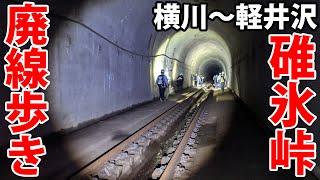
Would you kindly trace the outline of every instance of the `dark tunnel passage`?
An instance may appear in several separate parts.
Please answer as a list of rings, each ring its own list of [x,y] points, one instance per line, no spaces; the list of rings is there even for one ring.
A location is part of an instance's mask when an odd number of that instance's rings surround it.
[[[209,62],[203,65],[202,70],[199,71],[202,72],[204,77],[205,77],[206,81],[212,81],[213,76],[218,75],[220,75],[218,74],[224,72],[224,69],[222,64],[218,61],[209,61]]]
[[[56,179],[67,177],[104,153],[106,148],[111,148],[135,131],[129,128],[139,129],[148,122],[143,118],[151,118],[150,114],[170,106],[171,101],[164,105],[154,103],[159,98],[156,80],[163,68],[170,84],[167,94],[175,98],[172,102],[179,102],[175,97],[185,96],[185,92],[176,94],[175,85],[177,77],[181,74],[185,77],[183,89],[193,88],[193,75],[203,75],[207,82],[211,82],[214,75],[224,72],[226,77],[226,87],[229,91],[226,97],[214,98],[217,103],[212,110],[221,109],[236,108],[227,111],[232,118],[230,127],[233,131],[228,135],[218,154],[223,154],[224,147],[233,149],[227,156],[235,156],[236,148],[245,144],[254,149],[256,147],[247,141],[248,138],[259,144],[261,139],[267,142],[267,137],[275,129],[267,120],[273,109],[268,106],[269,98],[273,93],[271,88],[274,83],[270,76],[271,72],[267,62],[271,48],[267,41],[267,32],[257,32],[239,31],[233,24],[220,21],[209,22],[208,31],[202,31],[191,28],[184,32],[171,30],[161,32],[155,31],[152,21],[152,8],[157,0],[81,0],[77,1],[52,0],[48,1],[36,1],[49,4],[51,9],[49,16],[51,26],[49,30],[50,41],[48,45],[49,55],[50,85],[47,91],[46,96],[50,104],[49,122],[34,130],[33,135],[45,137],[44,142],[48,144],[48,156],[39,164],[42,169],[48,166],[39,177],[44,179],[57,174]],[[232,12],[237,1],[208,0],[208,9],[222,9]],[[10,133],[7,128],[7,123],[3,121],[0,124],[1,141],[3,152],[9,143]],[[315,141],[320,145],[320,122],[316,121],[312,127],[307,130],[315,134]],[[319,116],[319,101],[312,100],[308,107]],[[220,177],[231,176],[225,169],[218,172],[221,167],[229,168],[225,163],[224,166],[213,167]],[[319,93],[319,82],[308,84],[302,82],[302,87],[309,86]],[[6,12],[6,7],[10,2],[17,3],[16,1],[1,1],[1,12]],[[4,89],[1,95],[2,101],[10,99],[8,89]],[[241,102],[239,106],[229,102],[230,95],[234,99]],[[244,156],[238,159],[247,160],[243,157],[251,155],[241,149],[239,153]],[[199,4],[199,0],[179,0],[180,3],[190,2]],[[10,172],[10,162],[5,162],[6,166],[5,172]],[[320,33],[314,33],[314,41],[319,41]],[[220,157],[212,160],[219,163],[223,162],[224,158]],[[250,177],[250,169],[246,169],[244,177]],[[128,112],[134,111],[136,107],[140,113],[132,115]],[[318,165],[313,172],[319,175],[320,169]],[[5,30],[6,22],[1,22],[1,28]],[[0,55],[5,55],[7,49],[3,48]],[[232,162],[233,157],[228,157],[228,162]],[[108,119],[116,119],[108,124]],[[261,163],[268,160],[262,157]],[[267,0],[258,3],[267,4]],[[1,31],[1,38],[6,35]],[[0,114],[6,115],[3,109]],[[234,164],[241,166],[240,161]],[[265,151],[261,150],[263,154],[268,155]],[[228,104],[218,104],[224,101]],[[144,105],[150,109],[144,110]],[[111,136],[103,134],[110,132]],[[266,143],[260,146],[266,148]],[[319,69],[319,62],[315,69]],[[315,162],[320,163],[318,157]],[[130,123],[125,122],[126,117]],[[238,146],[233,147],[232,142]],[[220,120],[224,122],[223,116]],[[257,173],[255,177],[261,175]]]

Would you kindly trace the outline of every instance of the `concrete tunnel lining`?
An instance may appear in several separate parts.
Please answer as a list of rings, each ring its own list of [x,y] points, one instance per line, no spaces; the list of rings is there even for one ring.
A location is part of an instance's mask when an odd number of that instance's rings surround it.
[[[268,125],[267,118],[273,109],[267,106],[267,100],[272,93],[270,88],[274,82],[270,77],[269,68],[265,62],[271,50],[266,38],[261,33],[239,32],[232,23],[219,22],[209,22],[209,32],[201,32],[190,29],[186,32],[169,31],[165,32],[156,32],[152,24],[152,9],[156,0],[112,0],[108,1],[102,0],[50,0],[41,2],[50,4],[51,15],[55,14],[68,17],[87,25],[120,46],[142,54],[155,55],[163,44],[163,53],[171,57],[180,59],[182,63],[162,57],[163,61],[159,61],[160,66],[167,67],[167,74],[172,80],[181,72],[189,75],[193,73],[206,73],[205,69],[219,60],[230,73],[228,83],[233,90],[250,109],[257,114],[261,124]],[[145,58],[127,53],[113,46],[80,25],[72,22],[63,20],[59,17],[50,16],[51,24],[49,31],[50,41],[48,45],[49,55],[50,84],[46,97],[50,104],[49,122],[34,130],[34,136],[42,136],[63,130],[80,126],[87,122],[91,123],[100,118],[113,113],[153,99],[158,93],[154,83],[154,77],[159,74],[160,67],[155,66],[155,58]],[[227,12],[232,9],[236,2],[219,1],[208,1],[209,9],[223,9]],[[8,131],[7,124],[3,121],[1,128],[2,136],[0,140],[2,144],[8,143],[11,135]],[[205,51],[211,44],[221,48],[217,54],[230,54],[226,57]],[[319,116],[319,101],[313,100],[308,104],[311,110]],[[320,121],[316,121],[313,127],[308,127],[308,131],[319,134]],[[319,83],[306,82],[303,87],[307,85],[315,90],[319,90]],[[185,87],[190,86],[190,78],[186,78]],[[314,136],[319,148],[320,136]],[[193,66],[190,65],[194,57],[198,57]],[[218,34],[220,38],[215,39],[211,32]],[[319,41],[319,32],[315,36],[315,42]],[[9,0],[1,2],[6,6],[9,2],[14,1]],[[267,1],[261,1],[262,4],[267,4]],[[207,54],[199,56],[195,54]],[[318,157],[316,163],[320,162]],[[319,69],[319,62],[316,69]],[[131,80],[135,77],[135,81]]]
[[[185,75],[186,82],[185,86],[191,86],[191,75],[194,74],[204,75],[204,73],[200,67],[213,62],[217,62],[221,64],[228,80],[227,86],[230,87],[232,81],[231,54],[229,48],[227,44],[224,40],[219,34],[212,30],[205,32],[191,29],[185,32],[178,32],[174,33],[163,40],[156,52],[156,54],[165,54],[174,59],[170,59],[162,56],[154,58],[153,63],[153,80],[152,85],[154,86],[156,77],[158,76],[161,69],[165,69],[165,72],[169,79],[174,81],[177,76],[181,73]],[[154,88],[154,94],[156,94],[156,88]],[[169,92],[173,92],[172,88]]]
[[[47,134],[65,129],[74,128],[108,114],[151,100],[158,95],[157,89],[154,82],[154,77],[159,75],[160,69],[166,66],[169,79],[175,79],[179,73],[185,73],[186,77],[196,72],[202,58],[192,67],[187,59],[188,55],[193,54],[192,49],[197,46],[207,41],[229,51],[227,46],[222,37],[213,31],[203,32],[191,29],[185,32],[155,32],[152,22],[150,7],[154,6],[154,1],[148,1],[142,5],[136,6],[138,0],[128,2],[124,0],[111,2],[98,0],[90,1],[90,6],[85,6],[89,1],[83,1],[79,7],[73,5],[74,1],[66,3],[70,9],[55,8],[54,13],[60,16],[52,18],[52,25],[56,29],[49,43],[51,76],[49,77],[54,86],[49,86],[48,93],[51,116],[53,123],[52,131],[39,132],[39,134]],[[140,54],[145,54],[149,55],[162,54],[182,60],[182,64],[162,56],[158,57],[160,61],[159,66],[155,65],[156,60],[135,55],[125,52],[112,45],[81,25],[61,18],[60,15],[83,23],[118,45],[134,51]],[[191,78],[186,78],[185,88],[191,85]],[[160,40],[156,38],[162,34],[164,40]],[[214,55],[209,55],[210,59],[214,59]],[[137,77],[133,84],[132,77]],[[231,59],[225,58],[226,63]],[[134,83],[141,84],[135,87]],[[104,11],[103,15],[97,14]],[[152,45],[157,51],[152,50]]]
[[[106,42],[95,34],[78,24],[55,17],[52,21],[52,26],[57,26],[57,30],[49,43],[50,57],[51,79],[53,86],[49,87],[48,93],[51,106],[51,117],[54,121],[53,131],[72,128],[100,117],[129,107],[133,105],[152,100],[158,94],[153,77],[159,74],[161,67],[155,65],[150,58],[145,58],[127,53]],[[117,44],[140,54],[164,54],[182,60],[183,64],[160,56],[161,61],[160,66],[168,66],[168,77],[174,80],[179,73],[185,72],[185,76],[190,76],[198,67],[190,67],[190,63],[185,60],[191,49],[198,44],[210,40],[219,46],[227,47],[222,38],[213,31],[203,32],[191,29],[186,32],[155,32],[152,23],[152,18],[150,9],[154,4],[153,0],[135,7],[138,1],[134,0],[129,3],[123,0],[111,2],[96,0],[90,2],[90,6],[86,6],[87,0],[79,7],[70,5],[71,8],[65,11],[61,8],[56,8],[55,13],[78,21],[90,27]],[[157,44],[159,34],[163,34],[166,43]],[[137,77],[134,82],[145,86],[135,87],[131,77]],[[185,88],[191,85],[191,80],[186,78]],[[153,45],[158,52],[149,51]],[[162,45],[164,53],[159,53]],[[98,12],[105,12],[102,14],[97,15]],[[45,134],[52,133],[46,130]],[[80,82],[88,82],[83,84]]]
[[[266,107],[266,102],[270,94],[270,88],[273,82],[269,75],[269,70],[263,60],[267,59],[269,47],[268,43],[259,35],[241,33],[231,24],[220,22],[209,23],[209,32],[202,32],[190,29],[185,32],[170,31],[166,32],[155,32],[152,22],[152,15],[151,8],[156,4],[154,0],[141,1],[137,0],[119,0],[115,1],[93,0],[66,1],[56,0],[52,2],[60,2],[52,8],[54,13],[74,19],[84,23],[121,46],[139,53],[151,55],[158,54],[164,54],[182,61],[182,63],[161,56],[155,59],[145,58],[127,53],[109,44],[91,32],[77,24],[52,17],[51,29],[57,31],[50,35],[49,49],[50,69],[51,73],[50,77],[51,85],[48,90],[48,99],[50,103],[50,117],[53,128],[44,127],[35,130],[36,134],[45,135],[65,129],[72,128],[87,122],[93,122],[98,118],[128,108],[134,105],[152,100],[158,93],[154,81],[156,76],[160,74],[160,69],[165,68],[167,74],[171,80],[176,78],[179,73],[184,73],[186,77],[194,73],[206,73],[205,68],[219,61],[224,67],[228,77],[228,85],[259,117],[263,124],[267,124],[264,120],[270,112],[270,108]],[[209,9],[233,9],[229,2],[219,1],[209,2]],[[309,128],[311,132],[319,133],[319,121],[317,121],[313,128]],[[310,107],[319,114],[317,101],[312,101]],[[186,78],[185,88],[191,85],[190,78]],[[311,83],[309,87],[318,88],[318,84]],[[1,130],[7,129],[4,124]],[[3,144],[7,138],[2,138]],[[4,133],[3,137],[10,136]],[[317,136],[316,141],[320,144]],[[134,82],[131,80],[136,77]]]
[[[156,32],[152,23],[152,8],[156,1],[146,1],[141,5],[139,0],[128,1],[124,0],[112,1],[94,0],[68,1],[57,0],[48,2],[52,7],[51,16],[51,27],[49,31],[50,41],[48,45],[49,52],[49,66],[51,74],[49,78],[52,85],[48,89],[48,100],[50,104],[50,110],[49,115],[52,120],[47,130],[38,129],[36,135],[48,135],[55,132],[74,130],[96,122],[100,119],[136,105],[150,101],[158,96],[157,88],[154,82],[154,77],[159,74],[161,67],[156,66],[153,58],[136,55],[142,54],[151,56],[161,54],[180,59],[182,63],[160,56],[160,65],[168,67],[168,77],[174,80],[179,73],[183,73],[189,77],[194,73],[200,64],[196,64],[193,68],[186,60],[190,50],[194,47],[208,40],[224,49],[230,47],[232,56],[236,51],[232,43],[238,39],[234,37],[230,40],[226,33],[232,32],[226,24],[218,22],[213,25],[209,23],[209,29],[214,29],[215,31],[202,32],[191,29],[185,32],[168,31],[164,32]],[[109,39],[113,43],[137,53],[133,54],[120,49],[101,37]],[[191,78],[186,78],[184,88],[191,86]],[[163,53],[157,53],[161,47],[163,45]],[[212,55],[209,59],[214,59]]]

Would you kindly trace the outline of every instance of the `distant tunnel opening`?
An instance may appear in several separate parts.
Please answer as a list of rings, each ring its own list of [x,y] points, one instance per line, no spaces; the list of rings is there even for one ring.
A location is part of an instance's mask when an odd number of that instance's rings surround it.
[[[202,71],[203,76],[204,76],[206,81],[212,81],[212,77],[215,75],[217,75],[222,72],[224,72],[224,70],[223,66],[220,62],[216,61],[212,61],[207,63],[206,63],[203,68]]]

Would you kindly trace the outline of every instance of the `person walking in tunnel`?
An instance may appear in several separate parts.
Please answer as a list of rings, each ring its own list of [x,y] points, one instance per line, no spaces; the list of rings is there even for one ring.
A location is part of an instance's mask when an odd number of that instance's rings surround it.
[[[200,75],[197,75],[197,87],[201,86],[201,84],[202,84]]]
[[[168,81],[168,79],[164,73],[164,68],[163,70],[162,68],[161,73],[157,78],[156,82],[159,88],[159,91],[160,101],[164,101],[165,99],[165,91],[169,84]]]
[[[225,80],[226,82],[224,72],[221,73],[220,84],[222,92],[224,92],[225,84]]]
[[[182,91],[183,87],[184,78],[182,72],[177,78],[177,89],[178,91]]]
[[[214,75],[213,78],[213,88],[216,88],[217,86],[217,75]]]
[[[217,83],[216,88],[221,88],[221,73],[219,73],[217,77]]]
[[[196,74],[192,76],[194,77],[193,78],[194,86],[197,87],[197,82],[198,84],[197,79],[197,74]]]

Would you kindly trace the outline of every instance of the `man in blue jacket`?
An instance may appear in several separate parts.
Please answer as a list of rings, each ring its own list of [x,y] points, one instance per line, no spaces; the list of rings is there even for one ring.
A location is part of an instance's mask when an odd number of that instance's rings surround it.
[[[160,100],[163,101],[165,100],[165,91],[168,86],[169,86],[168,79],[164,73],[164,69],[161,70],[161,75],[158,76],[156,82],[159,88],[159,90]]]

